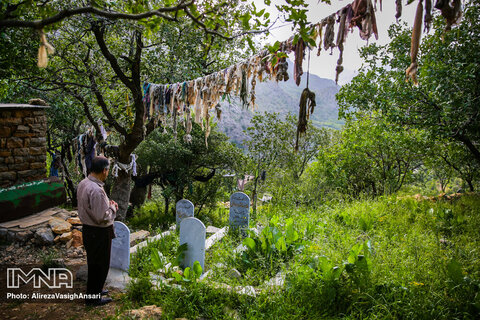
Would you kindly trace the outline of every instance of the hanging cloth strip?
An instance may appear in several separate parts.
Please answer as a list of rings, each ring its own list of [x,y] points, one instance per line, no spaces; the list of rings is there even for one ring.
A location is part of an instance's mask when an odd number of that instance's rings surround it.
[[[97,120],[103,140],[106,141],[107,137],[107,133],[103,126],[103,124],[100,118],[99,120]]]
[[[138,157],[134,154],[130,154],[131,162],[128,164],[124,164],[117,161],[115,161],[115,162],[112,169],[112,173],[114,177],[118,177],[118,170],[122,170],[128,173],[131,171],[133,176],[137,176],[136,163],[136,157]]]

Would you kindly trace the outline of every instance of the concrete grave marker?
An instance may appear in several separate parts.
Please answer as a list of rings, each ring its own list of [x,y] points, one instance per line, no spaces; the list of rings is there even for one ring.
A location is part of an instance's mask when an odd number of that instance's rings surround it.
[[[115,233],[116,237],[112,241],[111,251],[110,266],[112,268],[118,269],[126,271],[128,269],[130,261],[130,231],[128,227],[123,223],[115,220],[114,225]]]
[[[185,243],[187,244],[187,249],[182,265],[183,268],[189,267],[193,267],[194,262],[198,260],[204,271],[205,251],[205,247],[206,229],[203,223],[199,219],[192,217],[186,217],[180,224],[180,239],[179,244],[181,245]]]
[[[245,193],[241,192],[237,192],[232,194],[230,198],[230,207],[229,224],[232,229],[240,228],[241,229],[248,228],[249,222],[250,199]]]
[[[189,217],[193,217],[194,215],[194,206],[192,202],[188,200],[184,199],[181,200],[176,203],[176,222],[177,230],[180,226],[180,224],[183,219]]]

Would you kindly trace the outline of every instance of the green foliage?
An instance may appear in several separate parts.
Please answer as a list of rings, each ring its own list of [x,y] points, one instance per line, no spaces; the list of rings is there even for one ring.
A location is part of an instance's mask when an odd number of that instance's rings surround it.
[[[392,25],[389,30],[389,35],[392,40],[390,44],[380,47],[374,44],[362,49],[361,56],[366,62],[358,75],[347,85],[343,86],[338,95],[340,114],[344,116],[349,113],[355,113],[359,110],[364,111],[378,110],[393,125],[402,128],[406,125],[426,131],[432,141],[450,141],[464,144],[480,163],[480,154],[478,146],[480,140],[478,102],[479,95],[480,55],[480,6],[478,0],[466,1],[464,15],[460,24],[448,32],[444,32],[444,19],[439,16],[434,20],[435,31],[422,39],[418,61],[419,67],[418,76],[419,86],[415,86],[410,82],[405,82],[405,71],[410,64],[409,49],[411,31],[399,25]]]
[[[49,249],[40,253],[39,257],[41,262],[41,268],[44,272],[48,272],[48,269],[53,268],[59,268],[63,267],[59,262],[58,260],[59,256],[57,252],[53,249]]]
[[[247,139],[245,143],[248,149],[249,155],[255,160],[255,164],[261,163],[263,168],[270,170],[274,170],[283,169],[292,174],[297,180],[302,175],[307,165],[315,156],[319,147],[326,144],[328,140],[328,136],[326,130],[317,128],[310,123],[307,132],[300,139],[298,152],[294,151],[298,117],[289,113],[283,121],[278,113],[265,113],[253,117],[250,127],[246,129]]]
[[[175,235],[169,235],[148,243],[147,246],[140,248],[131,258],[131,262],[129,270],[129,276],[134,278],[149,277],[149,272],[155,272],[160,268],[164,267],[167,261],[175,261],[178,255],[177,249],[178,245],[178,237]]]
[[[271,319],[307,319],[330,318],[352,319],[369,317],[417,319],[422,318],[448,319],[455,318],[476,318],[480,312],[479,260],[480,198],[476,195],[464,195],[456,201],[420,201],[410,197],[383,197],[365,200],[326,202],[317,208],[288,206],[275,204],[260,207],[257,221],[266,227],[257,235],[252,233],[245,239],[230,234],[208,251],[205,266],[214,272],[213,284],[208,280],[192,282],[179,279],[186,286],[182,291],[163,285],[149,292],[141,304],[157,304],[163,308],[169,317],[200,317],[231,318],[234,313],[240,318]],[[253,285],[258,287],[279,271],[286,275],[285,288],[258,292],[255,298],[235,294],[215,287],[220,281],[233,285]],[[235,257],[233,251],[242,241],[246,248],[245,257],[255,262],[242,269],[242,257]],[[232,268],[238,268],[242,274],[241,280],[230,280],[224,275]],[[273,269],[268,265],[264,257],[269,254],[274,259]],[[304,245],[304,250],[295,250],[296,245]],[[188,277],[193,277],[194,272],[190,269]]]
[[[319,149],[318,162],[314,163],[309,173],[312,180],[310,184],[317,185],[317,189],[310,185],[310,188],[322,193],[316,195],[317,199],[324,198],[326,194],[338,191],[344,195],[358,197],[363,194],[375,196],[396,193],[403,185],[411,180],[413,171],[421,166],[425,148],[425,138],[423,133],[416,130],[410,130],[393,126],[376,113],[370,114],[358,114],[356,119],[348,119],[344,128],[340,134],[332,139],[332,144],[327,148]]]
[[[244,157],[240,150],[228,141],[226,136],[212,128],[208,140],[208,147],[205,143],[205,133],[198,124],[193,124],[192,134],[192,143],[184,142],[185,133],[184,128],[178,128],[176,140],[170,128],[164,132],[160,129],[155,130],[137,149],[139,167],[144,169],[149,168],[149,173],[154,173],[157,177],[154,183],[162,188],[162,195],[167,202],[172,197],[176,202],[186,196],[199,207],[207,205],[214,206],[218,199],[224,196],[221,187],[223,181],[222,174],[236,171],[243,163]]]
[[[255,231],[249,230],[250,236],[244,239],[243,244],[248,248],[241,253],[239,262],[240,270],[245,271],[249,269],[258,269],[263,270],[269,276],[274,275],[279,269],[282,263],[288,262],[293,256],[295,252],[300,252],[304,249],[304,244],[294,224],[293,219],[287,219],[281,224],[279,216],[274,216],[258,235]]]
[[[173,216],[163,212],[163,203],[159,201],[148,201],[139,208],[135,208],[132,219],[131,217],[128,224],[135,229],[145,229],[153,231],[156,230],[164,230],[168,228],[175,220]]]
[[[195,261],[193,266],[192,268],[188,267],[184,269],[183,274],[183,275],[178,274],[180,273],[173,272],[172,274],[176,280],[177,282],[186,283],[191,283],[195,285],[202,274],[203,271],[201,266],[199,262]]]
[[[151,282],[149,278],[145,276],[142,276],[130,282],[127,286],[126,290],[127,294],[126,295],[128,299],[135,302],[139,302],[148,301],[149,297],[153,291],[153,287]]]

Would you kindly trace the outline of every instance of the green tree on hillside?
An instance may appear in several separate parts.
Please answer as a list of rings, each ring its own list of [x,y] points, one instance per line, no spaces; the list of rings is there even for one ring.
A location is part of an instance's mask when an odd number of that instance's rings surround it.
[[[257,186],[262,172],[265,171],[270,184],[276,186],[276,190],[280,190],[279,186],[283,186],[286,182],[285,177],[294,184],[297,184],[307,168],[310,162],[314,160],[319,148],[328,144],[329,139],[329,135],[327,130],[323,128],[317,128],[309,121],[308,128],[305,134],[300,136],[299,143],[299,150],[295,153],[295,148],[297,124],[297,117],[289,113],[285,119],[281,119],[279,113],[265,113],[256,115],[252,118],[252,125],[245,130],[248,139],[244,142],[247,147],[250,163],[249,171],[255,174],[254,182],[253,200],[256,204],[257,192]]]
[[[389,32],[392,42],[384,47],[373,44],[361,50],[361,55],[365,63],[357,76],[340,90],[338,97],[341,114],[354,113],[359,110],[364,111],[377,110],[392,124],[400,128],[405,125],[409,127],[426,130],[433,142],[446,140],[463,144],[470,152],[475,160],[480,163],[480,76],[480,0],[470,0],[465,2],[465,11],[461,23],[448,32],[444,32],[444,19],[439,17],[434,20],[434,33],[423,38],[419,55],[418,87],[405,80],[405,71],[410,63],[409,55],[411,31],[398,25],[391,25]]]
[[[393,126],[377,114],[357,114],[357,119],[348,119],[339,137],[327,148],[320,149],[318,156],[318,161],[314,163],[311,173],[318,188],[325,192],[340,191],[341,193],[357,197],[362,194],[376,196],[395,193],[409,180],[413,171],[422,165],[423,152],[426,146],[424,135],[417,130],[410,130]]]
[[[239,171],[244,164],[245,158],[241,150],[228,141],[228,137],[213,128],[208,139],[208,148],[205,143],[205,135],[199,125],[194,124],[191,134],[192,138],[191,143],[184,141],[185,131],[183,127],[179,128],[176,139],[171,129],[164,131],[159,128],[153,131],[139,146],[136,151],[139,158],[138,163],[143,171],[148,174],[153,179],[153,183],[161,187],[166,214],[172,199],[176,202],[187,196],[197,205],[201,206],[207,203],[213,203],[217,200],[216,196],[222,181],[223,174]],[[206,185],[212,184],[211,189]]]
[[[33,71],[33,67],[36,55],[23,55],[27,73],[8,67],[4,73],[8,76],[0,91],[11,102],[23,99],[24,88],[32,88],[44,93],[49,101],[47,92],[57,96],[68,95],[76,108],[80,107],[92,126],[100,133],[96,119],[102,118],[104,122],[115,133],[108,142],[120,145],[118,161],[128,163],[132,152],[158,125],[156,118],[146,119],[142,85],[145,80],[162,83],[182,81],[201,76],[225,67],[248,53],[248,37],[237,40],[241,36],[257,32],[269,22],[266,12],[258,12],[251,6],[234,1],[219,2],[215,1],[204,1],[198,5],[193,2],[181,2],[176,5],[171,1],[109,2],[96,2],[83,6],[75,1],[47,1],[38,7],[35,2],[27,1],[0,5],[0,28],[7,28],[9,36],[1,38],[2,51],[23,52],[32,53],[17,42],[26,35],[24,28],[45,28],[46,32],[53,30],[48,39],[58,52],[50,58],[48,69]],[[131,181],[130,175],[121,170],[114,182],[111,196],[119,205],[118,219],[124,219],[127,210]],[[33,36],[28,36],[29,45],[38,48]],[[10,93],[10,88],[20,88],[15,96]],[[8,66],[9,61],[2,61],[2,66]],[[7,58],[19,58],[10,53]],[[225,53],[228,42],[230,49]],[[98,133],[98,141],[102,140]]]

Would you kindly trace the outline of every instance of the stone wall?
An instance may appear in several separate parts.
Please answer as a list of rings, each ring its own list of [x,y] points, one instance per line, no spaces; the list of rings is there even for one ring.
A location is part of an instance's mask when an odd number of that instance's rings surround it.
[[[46,131],[47,125],[45,111],[46,106],[39,106],[16,104],[0,104],[0,188],[5,188],[22,183],[44,179],[46,176]]]

